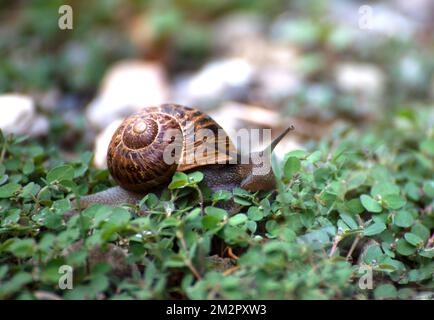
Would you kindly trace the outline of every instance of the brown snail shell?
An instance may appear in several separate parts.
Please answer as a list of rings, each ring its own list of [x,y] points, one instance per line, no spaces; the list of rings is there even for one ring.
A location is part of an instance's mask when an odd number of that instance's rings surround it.
[[[236,149],[221,127],[210,117],[196,109],[174,104],[164,104],[159,106],[147,107],[130,116],[123,121],[114,134],[108,148],[107,163],[110,173],[119,185],[127,190],[134,191],[145,191],[169,181],[172,175],[177,171],[185,171],[214,163],[227,163],[237,156]],[[203,152],[191,158],[191,152],[212,145],[213,152]],[[202,138],[196,135],[199,129],[207,129],[213,132],[213,135]],[[172,163],[165,162],[164,151],[171,150],[171,155],[176,161]],[[167,132],[178,132],[178,135],[172,135]],[[171,148],[166,149],[170,144]]]

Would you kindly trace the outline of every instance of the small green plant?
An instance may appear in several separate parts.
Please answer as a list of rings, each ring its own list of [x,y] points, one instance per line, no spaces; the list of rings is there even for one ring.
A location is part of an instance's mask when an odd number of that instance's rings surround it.
[[[203,176],[200,172],[175,174],[167,189],[159,196],[149,192],[136,206],[109,207],[95,204],[70,217],[71,199],[112,186],[107,170],[98,170],[91,167],[92,153],[83,153],[77,161],[65,163],[57,149],[46,147],[23,137],[0,136],[0,298],[33,299],[51,297],[70,299],[290,299],[419,298],[428,297],[433,288],[433,263],[434,137],[432,129],[423,124],[423,115],[408,117],[401,112],[396,117],[407,124],[408,131],[393,127],[384,130],[385,140],[379,141],[375,132],[361,135],[353,130],[338,130],[329,138],[312,145],[310,151],[295,150],[287,153],[282,165],[273,164],[278,183],[276,192],[252,194],[242,189],[215,192],[199,187]],[[59,268],[64,265],[73,267],[73,289],[59,289]],[[360,288],[359,283],[361,266],[372,271],[373,290]],[[226,201],[233,201],[242,208],[233,215],[224,209]]]

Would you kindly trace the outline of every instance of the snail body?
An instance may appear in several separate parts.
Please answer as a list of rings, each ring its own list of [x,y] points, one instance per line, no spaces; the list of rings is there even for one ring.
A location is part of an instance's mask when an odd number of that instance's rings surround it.
[[[92,195],[81,197],[81,206],[86,206],[93,203],[98,203],[110,205],[119,205],[123,203],[136,203],[148,192],[154,192],[166,188],[174,173],[178,171],[187,173],[200,170],[204,175],[201,185],[209,188],[214,191],[221,190],[231,191],[236,187],[241,187],[249,191],[270,190],[275,186],[274,176],[271,170],[263,175],[254,175],[253,170],[255,166],[253,159],[257,156],[263,156],[266,151],[271,152],[277,144],[292,127],[276,138],[266,150],[250,154],[248,163],[241,163],[241,157],[228,136],[218,124],[207,115],[196,109],[174,104],[163,104],[159,106],[145,108],[125,119],[114,133],[107,152],[107,165],[110,173],[119,186]],[[198,137],[197,132],[207,132],[211,134]]]

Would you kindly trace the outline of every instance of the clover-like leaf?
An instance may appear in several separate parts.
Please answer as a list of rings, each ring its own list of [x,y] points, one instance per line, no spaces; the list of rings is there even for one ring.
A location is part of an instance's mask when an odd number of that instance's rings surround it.
[[[245,214],[241,213],[239,213],[229,219],[229,224],[233,226],[241,224],[247,221],[248,219],[248,218]]]
[[[203,173],[198,171],[191,173],[188,174],[188,180],[190,184],[196,184],[202,181],[204,177]]]
[[[366,236],[371,236],[379,234],[385,230],[386,229],[386,225],[384,223],[380,222],[376,222],[366,227],[368,228],[364,229],[363,234]]]
[[[376,299],[392,299],[397,297],[397,289],[391,284],[380,284],[374,291],[374,295]]]
[[[286,177],[286,178],[290,179],[293,175],[299,171],[301,167],[301,163],[299,159],[299,158],[292,156],[286,160],[284,167],[284,173]]]
[[[416,252],[416,248],[410,244],[405,240],[403,239],[399,239],[396,245],[396,249],[398,253],[402,255],[407,256],[414,254]]]
[[[177,189],[182,188],[188,185],[189,183],[188,175],[182,172],[177,172],[173,175],[171,183],[169,184],[168,188],[172,190],[173,189]]]
[[[382,211],[382,207],[381,206],[378,202],[368,195],[361,195],[360,198],[360,200],[363,206],[367,211],[375,213],[378,213]]]
[[[411,226],[413,224],[414,220],[414,219],[411,213],[407,211],[403,210],[401,210],[397,212],[394,220],[395,225],[397,226],[406,228]]]
[[[396,210],[401,208],[405,205],[406,201],[405,199],[400,196],[396,194],[387,194],[383,199],[385,203],[388,208]]]
[[[46,178],[49,183],[64,181],[71,181],[74,177],[74,170],[71,166],[67,165],[62,165],[54,168],[50,170],[47,174]]]
[[[429,197],[434,198],[434,180],[430,180],[432,181],[426,181],[423,185],[423,190],[425,194]]]
[[[12,182],[10,182],[2,186],[0,186],[0,198],[9,198],[13,196],[16,192],[20,190],[21,186],[20,184]]]
[[[225,201],[229,200],[232,196],[232,193],[228,191],[224,190],[221,190],[214,192],[212,196],[212,201],[216,202],[221,201]]]
[[[417,247],[422,245],[423,243],[423,239],[421,239],[418,235],[411,233],[405,233],[404,237],[408,243],[412,244],[412,245]]]

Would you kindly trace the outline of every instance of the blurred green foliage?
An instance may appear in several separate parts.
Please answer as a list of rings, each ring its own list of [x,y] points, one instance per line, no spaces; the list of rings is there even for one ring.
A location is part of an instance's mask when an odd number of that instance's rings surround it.
[[[433,50],[431,38],[416,38],[406,41],[396,37],[373,36],[372,41],[361,44],[356,37],[357,29],[341,25],[330,16],[330,4],[325,0],[293,1],[288,2],[279,0],[265,1],[239,0],[235,1],[197,0],[163,1],[89,1],[77,0],[71,3],[74,13],[74,30],[60,30],[57,25],[59,16],[58,9],[64,3],[60,0],[50,1],[37,0],[29,2],[13,2],[0,4],[0,27],[5,36],[1,37],[0,48],[3,58],[0,62],[0,91],[18,91],[44,89],[58,87],[63,90],[77,92],[94,92],[105,70],[118,59],[138,57],[162,60],[170,71],[186,68],[196,69],[212,54],[210,39],[216,21],[227,14],[234,12],[253,12],[260,15],[269,26],[285,12],[297,17],[288,20],[277,40],[299,48],[303,57],[299,68],[313,84],[324,83],[321,101],[312,103],[319,109],[331,106],[349,113],[353,112],[357,96],[346,96],[329,83],[335,62],[349,60],[373,63],[381,67],[387,77],[387,90],[384,94],[386,105],[392,106],[401,102],[410,96],[426,102],[429,95],[434,66],[431,58]],[[415,61],[420,72],[412,76],[407,72],[402,73],[400,66],[402,57],[408,57]],[[310,92],[300,92],[300,105],[312,104],[309,100]],[[133,40],[132,31],[136,28],[144,28],[144,35],[138,40]]]
[[[38,89],[45,89],[57,86],[70,91],[82,91],[95,90],[106,68],[118,59],[141,56],[139,44],[133,43],[128,35],[132,20],[137,18],[142,19],[151,34],[151,43],[142,40],[147,47],[144,54],[163,41],[173,42],[171,48],[182,66],[182,60],[192,59],[191,55],[200,57],[209,52],[207,41],[210,28],[206,26],[215,18],[229,11],[241,9],[262,11],[271,13],[279,1],[218,1],[214,0],[198,1],[194,0],[182,1],[136,1],[104,0],[91,2],[80,0],[73,1],[71,5],[74,13],[73,30],[60,30],[58,26],[59,8],[65,2],[58,0],[51,1],[37,0],[29,2],[15,2],[0,4],[0,27],[6,35],[0,40],[0,50],[5,58],[0,60],[0,91]]]

